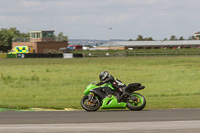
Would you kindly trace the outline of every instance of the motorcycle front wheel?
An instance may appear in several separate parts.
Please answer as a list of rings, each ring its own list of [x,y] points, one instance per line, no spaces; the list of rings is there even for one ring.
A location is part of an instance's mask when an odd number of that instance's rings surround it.
[[[131,110],[135,111],[142,110],[146,105],[146,99],[144,98],[145,97],[138,93],[134,93],[129,97],[134,97],[137,99],[135,100],[128,100],[127,105],[127,107]]]
[[[84,96],[81,100],[81,104],[82,108],[86,110],[87,111],[97,111],[100,107],[101,104],[100,103],[99,99],[97,97],[93,97],[92,100],[89,101],[88,96],[87,94],[86,96]]]

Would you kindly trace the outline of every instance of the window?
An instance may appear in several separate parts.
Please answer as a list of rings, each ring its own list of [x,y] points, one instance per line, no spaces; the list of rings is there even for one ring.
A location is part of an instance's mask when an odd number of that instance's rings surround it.
[[[47,38],[48,36],[48,34],[46,33],[44,33],[42,34],[43,38]]]
[[[143,49],[143,47],[138,47],[138,49]]]
[[[43,38],[51,38],[55,35],[51,32],[43,32],[42,35]]]
[[[154,49],[159,49],[161,47],[156,47],[155,45]]]
[[[40,33],[36,33],[36,38],[41,38]]]
[[[31,33],[31,38],[35,38],[35,33]]]
[[[30,33],[30,37],[33,38],[41,38],[41,33],[39,32],[33,32],[35,33]]]
[[[47,36],[52,38],[53,37],[53,33],[48,32],[50,33],[47,34],[49,35]]]
[[[150,49],[152,48],[147,46],[146,49]]]

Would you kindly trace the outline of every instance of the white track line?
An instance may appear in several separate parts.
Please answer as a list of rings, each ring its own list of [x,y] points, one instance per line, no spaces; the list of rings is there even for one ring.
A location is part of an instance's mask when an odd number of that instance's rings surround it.
[[[33,133],[46,132],[50,133],[71,132],[77,132],[81,133],[88,132],[108,132],[113,131],[111,132],[118,131],[140,131],[167,130],[182,130],[195,129],[199,131],[200,131],[200,120],[196,120],[192,121],[166,121],[146,122],[127,122],[107,123],[91,123],[71,124],[6,124],[0,125],[0,132],[3,133],[25,133],[23,132],[29,133]]]

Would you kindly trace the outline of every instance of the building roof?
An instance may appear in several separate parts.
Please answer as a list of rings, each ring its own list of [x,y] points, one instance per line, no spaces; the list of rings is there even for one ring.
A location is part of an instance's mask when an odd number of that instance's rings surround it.
[[[42,32],[54,32],[54,30],[37,30],[39,31],[35,30],[37,31],[29,31],[29,33]]]
[[[191,45],[200,45],[200,40],[185,40],[181,41],[126,41],[114,42],[106,43],[98,46],[101,47],[120,47],[129,46],[127,47],[136,46],[176,46]]]

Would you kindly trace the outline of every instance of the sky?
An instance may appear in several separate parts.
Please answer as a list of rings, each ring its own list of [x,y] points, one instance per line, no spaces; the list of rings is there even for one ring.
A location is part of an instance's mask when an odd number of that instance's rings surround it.
[[[27,33],[32,30],[54,30],[56,35],[61,32],[70,39],[96,39],[100,40],[117,39],[136,39],[138,35],[142,35],[144,37],[151,37],[155,40],[162,40],[165,38],[169,39],[171,35],[175,35],[178,39],[181,35],[186,39],[191,36],[196,32],[200,31],[200,7],[199,0],[0,0],[0,28],[8,28],[15,27],[23,33]]]

